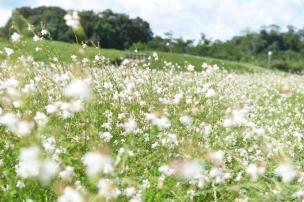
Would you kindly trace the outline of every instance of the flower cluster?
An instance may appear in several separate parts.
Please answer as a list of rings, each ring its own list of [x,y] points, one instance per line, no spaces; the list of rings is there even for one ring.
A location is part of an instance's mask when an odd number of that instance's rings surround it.
[[[70,55],[71,64],[62,64],[57,56],[52,56],[47,63],[36,61],[30,56],[21,56],[12,62],[14,49],[7,47],[2,49],[5,60],[1,61],[0,82],[0,147],[0,196],[6,199],[18,192],[18,197],[22,200],[57,200],[61,202],[70,201],[150,201],[155,200],[204,201],[259,201],[264,199],[271,201],[303,199],[304,170],[302,164],[304,119],[303,114],[304,83],[302,76],[275,72],[251,73],[236,73],[224,71],[217,65],[202,64],[202,69],[189,63],[182,65],[162,60],[156,52],[146,62],[140,61],[125,60],[119,65],[112,65],[105,56]],[[65,19],[70,26],[74,27],[78,25],[79,16],[75,12],[67,14]],[[11,42],[15,45],[23,38],[17,33],[12,33]],[[150,63],[156,61],[162,66],[161,70],[150,68]],[[47,30],[42,30],[39,38],[49,34]]]

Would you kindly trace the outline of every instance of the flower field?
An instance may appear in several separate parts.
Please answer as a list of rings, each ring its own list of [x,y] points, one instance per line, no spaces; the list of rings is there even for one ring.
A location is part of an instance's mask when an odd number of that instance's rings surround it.
[[[199,67],[188,63],[181,67],[169,62],[158,63],[162,68],[156,69],[150,65],[160,60],[156,52],[146,62],[125,60],[119,65],[112,65],[107,58],[97,54],[90,59],[83,56],[71,55],[71,62],[66,63],[55,57],[49,57],[47,62],[35,61],[31,55],[26,55],[13,59],[14,48],[1,48],[0,75],[0,201],[50,201],[69,202],[100,201],[257,201],[285,201],[300,200],[304,198],[303,139],[304,82],[302,76],[281,73],[274,71],[240,73],[223,69],[221,65],[211,65],[203,62]]]

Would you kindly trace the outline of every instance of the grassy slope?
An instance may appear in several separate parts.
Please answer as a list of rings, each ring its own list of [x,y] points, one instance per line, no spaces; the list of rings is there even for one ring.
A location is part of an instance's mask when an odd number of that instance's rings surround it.
[[[14,44],[4,39],[0,39],[0,51],[5,47],[9,47],[14,49],[15,53],[12,57],[13,59],[23,54],[28,55],[32,55],[35,60],[47,62],[50,57],[58,57],[61,61],[66,62],[70,62],[71,60],[70,56],[73,54],[78,55],[79,58],[86,56],[92,58],[97,54],[103,55],[113,60],[119,58],[123,58],[127,52],[118,50],[110,49],[89,48],[85,49],[85,55],[79,51],[82,46],[75,44],[70,44],[62,42],[50,41],[43,41],[38,43],[30,40],[24,40],[18,44]],[[198,71],[201,67],[202,63],[206,62],[210,64],[217,64],[222,67],[229,71],[244,72],[260,72],[265,71],[265,69],[254,65],[243,63],[234,62],[217,59],[208,58],[183,54],[168,53],[160,52],[158,53],[160,60],[157,62],[155,62],[151,65],[155,68],[158,68],[162,67],[164,61],[170,62],[183,66],[188,63],[189,63],[195,66]],[[38,52],[35,51],[36,46],[42,48],[42,51]],[[152,52],[147,52],[147,53],[152,55]],[[0,54],[0,59],[3,58]]]
[[[248,162],[247,156],[240,158],[241,154],[236,148],[248,148],[255,144],[264,149],[264,143],[259,143],[260,139],[251,138],[243,142],[243,134],[248,133],[247,128],[226,129],[220,125],[224,116],[226,103],[215,98],[209,101],[201,96],[196,96],[196,85],[204,86],[206,81],[198,75],[182,80],[175,77],[177,89],[173,84],[168,91],[169,95],[159,95],[149,90],[153,87],[144,85],[141,87],[143,99],[149,104],[145,110],[149,112],[158,107],[159,99],[164,96],[172,97],[181,90],[186,95],[197,97],[200,105],[204,106],[199,114],[194,116],[196,125],[203,121],[215,126],[213,133],[208,141],[203,139],[202,135],[196,134],[195,130],[189,130],[178,122],[179,116],[194,109],[195,105],[184,102],[177,106],[173,105],[165,109],[171,113],[172,129],[180,138],[187,134],[193,144],[187,141],[177,151],[166,147],[160,147],[152,150],[144,144],[143,135],[135,136],[129,135],[125,140],[130,149],[134,150],[138,156],[126,160],[126,165],[134,168],[119,179],[135,179],[133,183],[140,184],[141,176],[143,176],[152,182],[152,187],[144,193],[144,201],[162,201],[166,199],[174,201],[187,201],[186,191],[191,188],[172,177],[168,178],[163,189],[156,189],[158,167],[172,158],[171,153],[183,154],[189,152],[193,157],[202,158],[208,151],[196,142],[207,143],[214,149],[224,150],[226,154],[233,157],[233,162],[228,163],[226,170],[231,170],[233,175],[244,169],[242,162]],[[301,142],[292,136],[281,136],[282,132],[290,133],[290,126],[303,131],[303,125],[299,119],[303,106],[303,94],[297,94],[283,99],[279,89],[282,82],[292,85],[293,92],[302,84],[301,79],[277,77],[273,75],[233,75],[232,79],[224,81],[226,75],[216,74],[210,79],[216,84],[214,88],[226,98],[229,106],[234,106],[236,101],[253,105],[252,119],[260,126],[270,127],[272,132],[270,137],[281,140],[280,144],[273,143],[273,146],[282,145],[288,141],[286,148],[290,148],[290,152],[298,151],[295,160],[297,165],[302,165]],[[86,130],[91,136],[89,144],[91,148],[100,143],[97,135],[99,131],[104,131],[100,123],[108,121],[103,112],[110,108],[116,116],[122,112],[131,114],[141,120],[143,108],[135,102],[129,103],[126,98],[122,108],[120,101],[110,98],[115,94],[103,88],[94,103],[89,103],[88,108],[76,116],[67,121],[59,117],[51,116],[48,125],[44,130],[35,132],[36,136],[52,134],[56,139],[57,143],[68,149],[68,154],[62,157],[66,165],[72,164],[76,169],[76,179],[80,179],[87,187],[94,189],[95,185],[85,178],[79,152],[83,154],[88,150],[86,138],[78,143],[71,141],[75,135],[81,136],[79,131]],[[260,177],[258,181],[252,181],[245,173],[240,182],[230,181],[226,184],[210,185],[198,190],[197,196],[193,201],[232,201],[239,196],[246,195],[254,201],[292,201],[291,194],[302,187],[301,183],[284,184],[280,182],[278,178],[273,175],[273,169],[279,162],[276,156],[267,162],[267,175]],[[0,186],[7,185],[12,188],[0,197],[0,202],[8,198],[18,202],[29,196],[37,201],[55,201],[57,197],[52,188],[40,186],[36,181],[26,181],[25,189],[15,189],[17,180],[14,170],[18,156],[17,150],[27,144],[17,140],[2,127],[0,132],[4,134],[0,146],[5,151],[3,155],[7,178],[0,178]],[[79,54],[79,46],[58,42],[43,42],[39,45],[44,50],[38,53],[34,50],[37,44],[26,40],[17,46],[3,40],[0,44],[0,51],[5,46],[14,48],[17,53],[10,58],[14,60],[19,54],[33,54],[36,60],[48,61],[48,57],[55,56],[66,62],[71,61],[70,54]],[[229,70],[246,71],[266,71],[261,68],[246,64],[192,56],[167,53],[159,53],[162,59],[176,63],[184,64],[185,60],[194,65],[200,66],[202,62],[222,64]],[[44,111],[44,107],[48,104],[48,90],[52,83],[37,86],[42,90],[36,94],[28,95],[24,101],[24,111]],[[104,50],[89,48],[85,51],[91,57],[99,53],[111,58],[123,57],[126,52],[114,50]],[[163,75],[158,72],[153,74],[153,85],[162,88],[168,88],[167,81],[175,75],[167,72]],[[106,81],[113,82],[101,68],[98,73],[99,83]],[[151,135],[151,139],[156,142],[158,131],[151,127],[148,131]],[[112,132],[119,141],[121,132],[120,128],[114,128]],[[118,83],[125,83],[125,79],[119,71],[116,78]],[[115,152],[122,144],[117,145],[109,143]],[[20,83],[30,83],[27,75],[19,74],[27,80]],[[7,140],[14,143],[12,147],[5,147]],[[227,141],[226,136],[230,136],[237,141]],[[138,78],[141,73],[134,75],[130,73],[131,78]],[[61,87],[57,86],[57,91],[56,95],[60,95]],[[82,126],[87,120],[91,121],[89,126]],[[53,75],[43,74],[45,78],[53,77],[57,72]],[[21,72],[22,66],[13,73]],[[121,121],[114,118],[114,123]],[[253,154],[247,155],[255,159]],[[123,197],[120,201],[127,201]],[[155,68],[160,64],[155,63]],[[139,124],[144,125],[144,120]],[[279,189],[282,194],[277,194]],[[295,123],[290,125],[291,120]],[[42,81],[52,81],[46,79]],[[199,84],[195,80],[200,80]]]

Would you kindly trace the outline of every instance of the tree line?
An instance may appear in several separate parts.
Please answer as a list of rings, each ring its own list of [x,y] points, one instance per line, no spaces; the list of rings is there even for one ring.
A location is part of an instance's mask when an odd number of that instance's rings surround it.
[[[286,71],[291,71],[296,72],[304,69],[304,29],[298,29],[292,26],[288,26],[286,30],[282,30],[278,25],[270,25],[268,26],[262,26],[259,31],[255,31],[245,30],[240,36],[236,36],[229,40],[225,41],[215,40],[213,41],[207,38],[205,34],[201,34],[201,39],[197,42],[193,40],[186,40],[182,38],[174,38],[171,32],[165,34],[165,37],[155,37],[151,40],[145,43],[139,43],[133,44],[132,48],[142,50],[155,50],[190,54],[208,57],[218,58],[251,63],[264,66],[268,66],[268,52],[272,51],[272,67],[275,68]]]
[[[131,18],[125,14],[115,13],[109,9],[98,13],[91,11],[82,11],[78,12],[80,19],[80,23],[84,32],[83,40],[93,42],[104,48],[127,49],[134,43],[139,42],[144,43],[152,39],[153,35],[149,23],[138,17],[136,18]],[[15,31],[24,35],[29,35],[33,34],[28,31],[28,24],[32,25],[35,29],[38,32],[44,29],[48,30],[53,40],[56,40],[68,42],[75,42],[75,36],[72,29],[66,25],[64,18],[68,11],[58,7],[49,7],[43,6],[35,8],[25,7],[18,8],[13,11],[12,15],[6,24],[1,30],[2,35],[8,37]]]
[[[148,22],[140,18],[130,18],[127,14],[116,13],[110,10],[105,10],[100,12],[88,11],[79,11],[80,23],[84,32],[84,36],[83,40],[97,44],[103,48],[128,49],[163,51],[178,53],[184,53],[202,56],[218,58],[252,63],[266,66],[267,62],[267,52],[273,51],[273,61],[272,66],[279,69],[296,71],[301,70],[304,66],[304,29],[298,29],[292,26],[288,26],[284,31],[277,25],[262,26],[259,31],[253,31],[247,30],[240,35],[226,41],[214,40],[208,39],[205,34],[201,34],[201,38],[198,42],[194,40],[189,40],[181,38],[174,38],[172,32],[165,33],[164,37],[154,35]],[[75,42],[75,36],[72,29],[66,25],[64,18],[68,11],[58,7],[46,7],[44,6],[35,8],[25,7],[18,8],[14,10],[11,17],[3,28],[0,28],[0,35],[8,37],[15,31],[27,35],[33,34],[27,31],[28,27],[27,23],[31,24],[38,31],[46,28],[49,32],[53,40],[69,42]]]

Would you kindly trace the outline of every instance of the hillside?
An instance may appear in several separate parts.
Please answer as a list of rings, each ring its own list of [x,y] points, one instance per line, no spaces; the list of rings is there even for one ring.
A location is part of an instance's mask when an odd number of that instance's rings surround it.
[[[77,55],[79,60],[85,56],[91,59],[97,54],[104,56],[111,59],[114,63],[120,60],[126,56],[130,52],[111,49],[106,49],[90,47],[83,49],[81,45],[67,43],[54,41],[41,41],[38,43],[31,40],[23,40],[17,44],[12,43],[9,41],[4,39],[0,39],[0,51],[5,47],[13,48],[15,52],[11,57],[12,61],[13,60],[21,55],[31,55],[35,60],[39,61],[48,62],[50,58],[57,57],[60,62],[68,63],[72,61],[71,56],[72,54]],[[181,69],[184,69],[185,65],[190,64],[196,67],[194,68],[200,71],[203,63],[216,64],[225,69],[229,71],[239,72],[255,72],[268,71],[263,68],[253,65],[245,63],[234,62],[223,60],[204,57],[181,54],[162,52],[158,52],[159,60],[151,63],[151,66],[155,68],[160,69],[164,67],[164,61],[169,62],[177,66],[181,66]],[[141,53],[152,56],[153,52],[146,51]],[[36,49],[37,47],[41,49],[37,53]],[[0,55],[0,59],[5,57]]]
[[[45,41],[35,42],[27,40],[14,43],[2,40],[0,66],[0,201],[71,201],[75,202],[116,201],[120,202],[163,201],[226,201],[230,202],[263,201],[292,201],[303,198],[303,133],[304,87],[303,76],[273,71],[246,64],[206,58],[160,52],[156,54],[146,52],[153,58],[140,64],[135,61],[126,61],[116,66],[103,59],[100,55],[108,57],[114,62],[125,56],[126,52],[93,48],[83,48],[79,45]],[[8,57],[4,47],[10,47],[15,51]],[[18,57],[22,55],[31,56],[40,62],[35,62],[29,57]],[[194,71],[189,64],[195,65],[198,71]],[[77,59],[71,60],[72,54],[77,55]],[[36,47],[42,49],[36,53]],[[218,68],[215,64],[226,69]]]
[[[80,28],[76,34],[79,41],[93,41],[97,44],[102,44],[102,48],[110,48],[122,50],[129,49],[147,50],[180,53],[217,58],[234,61],[240,61],[261,66],[270,66],[274,69],[277,69],[288,72],[299,73],[303,72],[304,62],[303,58],[304,50],[304,29],[300,27],[289,26],[283,27],[274,24],[262,26],[259,28],[245,30],[237,35],[224,41],[213,39],[205,33],[197,30],[201,34],[201,38],[192,39],[176,38],[172,32],[165,36],[158,36],[152,29],[148,21],[140,18],[131,18],[127,15],[108,10],[94,12],[89,10],[83,10],[73,14],[81,21]],[[25,7],[16,8],[5,26],[0,28],[0,36],[9,37],[15,32],[28,37],[32,36],[32,31],[40,31],[44,28],[48,28],[52,40],[66,42],[71,42],[75,41],[75,35],[68,25],[65,20],[65,16],[72,16],[69,11],[59,7],[49,7],[45,6],[35,7]],[[269,65],[267,54],[272,51],[272,61]],[[30,32],[28,30],[27,24],[31,24],[35,29]]]

